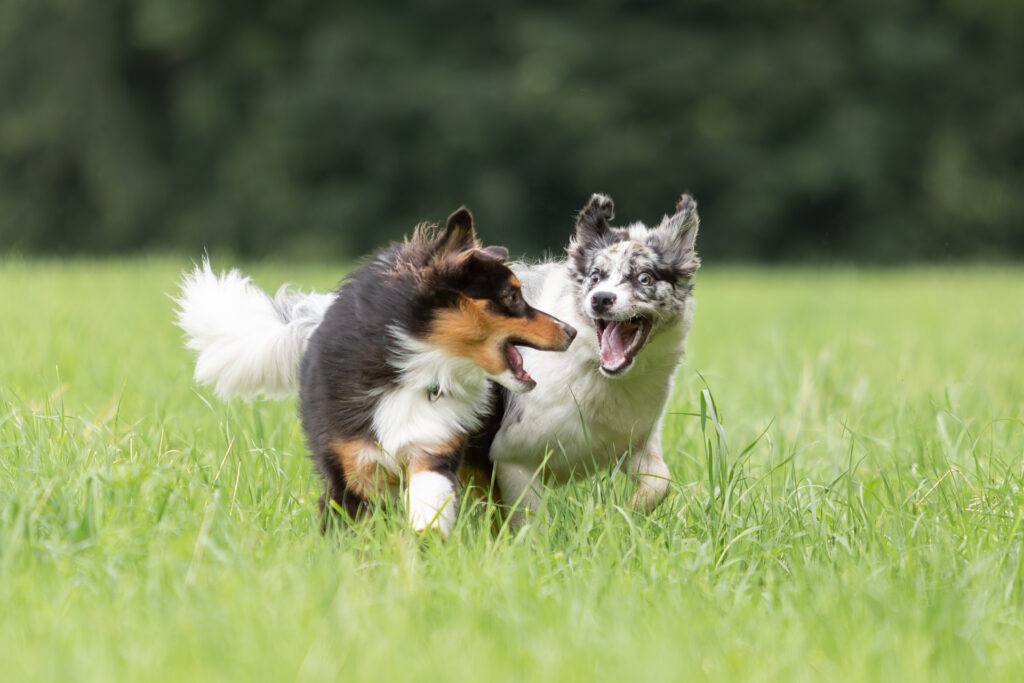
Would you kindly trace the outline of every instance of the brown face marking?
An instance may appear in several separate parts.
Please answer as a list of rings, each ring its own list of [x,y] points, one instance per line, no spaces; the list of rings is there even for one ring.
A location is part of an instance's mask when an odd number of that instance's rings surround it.
[[[387,457],[374,443],[360,439],[350,440],[336,439],[331,442],[331,449],[336,461],[344,472],[346,486],[355,494],[365,499],[375,498],[387,489],[396,488],[399,484],[399,478],[380,463],[380,458]]]
[[[442,310],[435,316],[427,336],[428,341],[456,356],[469,359],[491,375],[497,375],[504,371],[506,364],[500,346],[503,340],[495,338],[493,319],[497,317],[486,310],[487,301],[461,297],[458,307]]]
[[[545,313],[531,309],[535,312],[532,318],[523,319],[513,318],[509,336],[541,350],[561,351],[566,349],[571,340],[562,324],[555,318]]]
[[[469,359],[491,375],[498,375],[509,368],[503,346],[511,341],[544,350],[564,350],[570,341],[563,327],[555,318],[534,309],[528,309],[528,317],[514,317],[494,311],[489,300],[461,297],[458,307],[440,311],[435,317],[426,336],[429,342],[457,356]]]

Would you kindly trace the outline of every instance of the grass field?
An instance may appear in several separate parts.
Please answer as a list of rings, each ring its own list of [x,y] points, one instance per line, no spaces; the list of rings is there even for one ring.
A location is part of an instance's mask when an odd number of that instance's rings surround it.
[[[667,459],[675,477],[671,495],[651,517],[632,516],[626,509],[629,482],[614,476],[557,491],[546,499],[549,528],[491,532],[493,509],[467,505],[449,542],[423,542],[405,529],[400,510],[344,533],[321,537],[315,512],[320,487],[305,456],[294,406],[288,402],[222,403],[191,383],[191,361],[172,322],[170,293],[185,262],[164,259],[97,263],[0,261],[0,679],[7,681],[405,680],[986,681],[1024,681],[1024,270],[978,268],[896,271],[707,269],[699,275],[697,320],[666,428]],[[339,273],[330,268],[256,266],[251,269],[263,285],[331,286]]]

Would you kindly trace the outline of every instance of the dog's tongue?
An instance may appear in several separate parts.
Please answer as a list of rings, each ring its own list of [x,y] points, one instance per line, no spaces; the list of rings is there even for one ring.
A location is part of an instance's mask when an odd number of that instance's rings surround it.
[[[627,350],[634,339],[640,325],[637,325],[622,321],[613,321],[608,323],[600,340],[600,354],[602,365],[609,369],[615,369],[627,362]]]
[[[531,387],[535,385],[535,381],[524,368],[522,354],[511,344],[507,344],[505,348],[506,357],[515,378],[527,386]]]

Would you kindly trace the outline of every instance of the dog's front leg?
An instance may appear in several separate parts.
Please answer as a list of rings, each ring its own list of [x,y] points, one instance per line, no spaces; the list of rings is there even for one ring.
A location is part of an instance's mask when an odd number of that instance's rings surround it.
[[[409,475],[407,501],[410,526],[417,531],[436,530],[447,537],[455,523],[458,505],[457,498],[457,479],[456,475],[463,458],[464,439],[457,443],[447,444],[415,455],[410,459],[408,470]]]
[[[516,463],[495,463],[495,475],[498,485],[502,502],[511,508],[510,517],[510,523],[513,528],[520,528],[529,517],[534,515],[539,511],[541,501],[539,476],[536,469]]]
[[[646,513],[655,509],[668,493],[670,481],[670,472],[663,459],[660,438],[657,433],[651,437],[646,445],[638,447],[634,450],[633,455],[627,464],[629,471],[637,475],[637,484],[632,500],[632,505],[635,510]]]

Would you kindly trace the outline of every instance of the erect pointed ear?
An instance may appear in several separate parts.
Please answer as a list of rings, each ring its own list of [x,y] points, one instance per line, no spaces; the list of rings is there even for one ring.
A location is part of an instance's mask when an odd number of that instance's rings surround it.
[[[695,243],[699,228],[699,216],[697,210],[697,203],[691,195],[683,194],[676,206],[676,212],[670,216],[665,216],[655,232],[666,256],[671,259],[683,276],[691,277],[700,266],[700,261],[695,252]]]
[[[439,254],[455,253],[471,249],[476,246],[477,242],[472,213],[463,205],[449,216],[444,229],[437,238],[437,250]]]
[[[676,213],[671,216],[664,217],[660,227],[669,232],[675,234],[679,248],[684,251],[693,251],[699,227],[699,216],[697,210],[697,203],[691,195],[683,194],[676,206]]]
[[[576,225],[576,241],[580,244],[586,244],[598,240],[606,235],[610,230],[609,221],[614,218],[614,203],[610,197],[600,194],[594,194],[588,203],[578,214]]]

